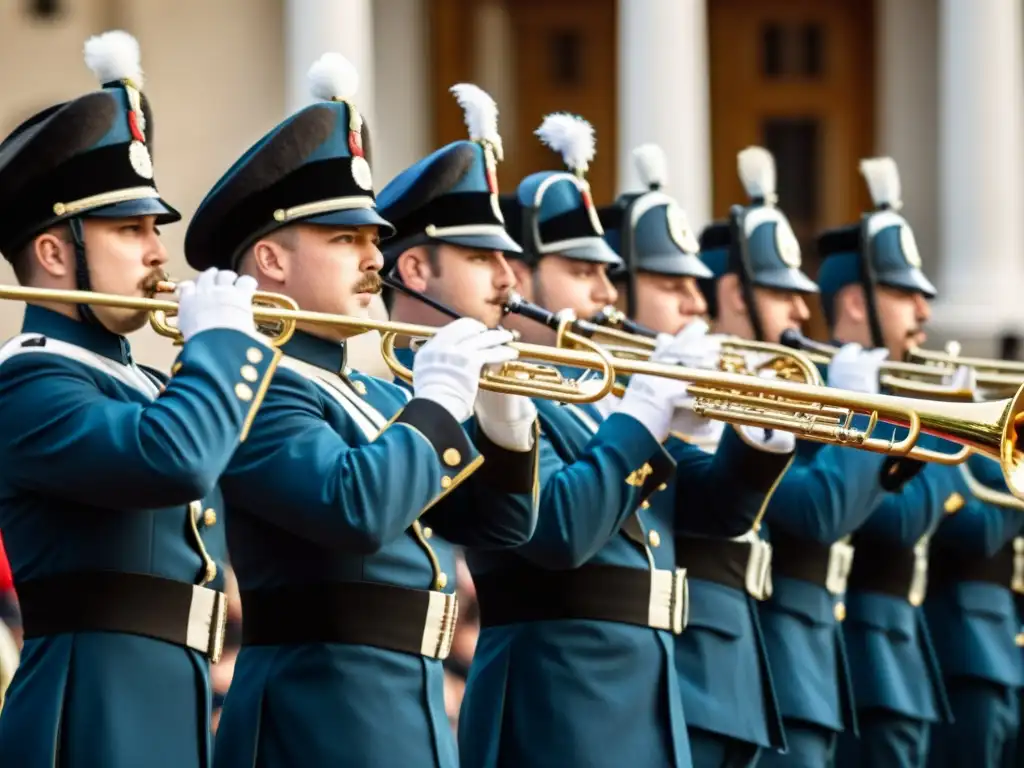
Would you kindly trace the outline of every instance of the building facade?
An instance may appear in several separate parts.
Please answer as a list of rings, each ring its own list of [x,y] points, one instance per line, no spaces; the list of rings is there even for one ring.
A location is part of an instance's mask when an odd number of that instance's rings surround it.
[[[1019,0],[340,0],[10,0],[0,4],[1,131],[6,132],[37,108],[95,86],[80,57],[85,37],[108,28],[126,28],[141,41],[147,94],[154,104],[156,169],[161,189],[187,216],[235,157],[287,112],[308,102],[304,71],[324,50],[339,50],[357,63],[362,83],[357,101],[370,124],[377,186],[437,146],[466,135],[461,113],[447,89],[454,82],[472,81],[489,90],[499,103],[506,158],[498,177],[507,191],[523,176],[559,162],[532,134],[545,113],[566,109],[588,118],[597,130],[597,156],[589,176],[599,205],[637,182],[629,160],[632,147],[651,140],[664,146],[670,162],[669,187],[698,229],[744,199],[736,172],[736,152],[753,143],[769,147],[777,158],[780,200],[804,246],[808,272],[817,271],[812,238],[820,229],[854,221],[869,203],[857,161],[875,154],[891,154],[900,165],[905,214],[915,229],[924,265],[942,292],[934,307],[931,347],[953,337],[963,341],[965,352],[999,355],[998,336],[1024,329],[1016,293],[1024,278],[1021,242],[1024,217],[1024,21]],[[164,341],[144,331],[136,345],[142,360],[165,365],[175,353]],[[175,276],[190,274],[181,254],[185,225],[165,231]],[[16,334],[22,308],[0,301],[0,336]],[[0,282],[14,279],[4,265]]]

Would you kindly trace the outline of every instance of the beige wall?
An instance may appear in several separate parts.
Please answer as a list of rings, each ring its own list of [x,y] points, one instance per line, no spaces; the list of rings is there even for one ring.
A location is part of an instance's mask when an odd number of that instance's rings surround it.
[[[283,45],[280,26],[282,0],[176,0],[169,2],[146,0],[77,0],[65,3],[66,14],[54,23],[32,22],[23,11],[25,3],[0,3],[0,70],[6,74],[0,97],[0,129],[4,134],[37,109],[97,87],[81,57],[86,37],[113,26],[126,29],[139,39],[146,82],[145,91],[154,108],[154,152],[157,182],[164,196],[183,213],[186,221],[166,228],[164,240],[171,256],[170,272],[181,279],[194,273],[185,263],[182,248],[186,223],[207,190],[242,152],[283,116]],[[146,330],[131,339],[138,360],[167,369],[176,352],[169,343]],[[0,339],[18,333],[22,306],[4,301],[0,303]],[[13,278],[5,262],[0,269],[0,281],[10,283]]]

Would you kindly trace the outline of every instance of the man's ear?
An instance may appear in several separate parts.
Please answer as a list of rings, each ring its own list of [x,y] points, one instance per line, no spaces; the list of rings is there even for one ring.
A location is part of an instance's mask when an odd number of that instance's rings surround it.
[[[267,238],[257,241],[252,247],[244,262],[248,262],[255,278],[261,283],[265,281],[280,283],[286,283],[289,272],[291,252],[275,240]]]
[[[719,315],[723,308],[733,315],[744,316],[749,313],[743,293],[739,276],[734,273],[727,273],[718,280],[718,297]]]
[[[395,264],[395,269],[401,282],[410,289],[419,293],[424,293],[427,289],[427,283],[432,273],[427,249],[421,246],[417,246],[406,250],[399,256]]]
[[[35,237],[30,247],[30,261],[52,277],[63,277],[71,273],[74,268],[74,245],[61,238],[57,232],[49,231]]]
[[[842,287],[835,298],[836,318],[846,318],[855,323],[863,323],[867,321],[867,312],[866,299],[863,287],[857,283]]]

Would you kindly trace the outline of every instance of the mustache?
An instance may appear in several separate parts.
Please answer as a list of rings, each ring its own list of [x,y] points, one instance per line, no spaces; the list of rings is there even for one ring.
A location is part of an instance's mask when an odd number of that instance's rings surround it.
[[[383,285],[383,280],[377,272],[371,272],[366,274],[354,288],[354,293],[366,293],[377,294],[381,293]]]
[[[169,283],[170,279],[167,273],[162,270],[158,270],[147,277],[142,284],[143,291],[147,294],[152,295],[157,293],[161,293],[162,283]]]

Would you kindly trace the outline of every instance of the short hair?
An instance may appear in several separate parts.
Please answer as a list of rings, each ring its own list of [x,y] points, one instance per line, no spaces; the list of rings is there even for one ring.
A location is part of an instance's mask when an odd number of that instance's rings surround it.
[[[70,226],[67,222],[61,222],[34,235],[26,242],[15,249],[13,254],[9,260],[11,264],[16,278],[19,284],[24,285],[30,283],[35,267],[35,242],[38,237],[48,234],[56,237],[66,243],[73,243],[73,238]]]

